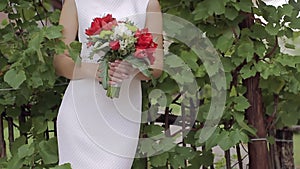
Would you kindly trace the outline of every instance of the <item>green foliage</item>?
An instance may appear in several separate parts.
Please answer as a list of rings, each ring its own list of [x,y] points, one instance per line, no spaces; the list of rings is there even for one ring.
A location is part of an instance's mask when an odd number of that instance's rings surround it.
[[[58,79],[55,73],[52,63],[53,55],[63,53],[66,48],[64,44],[60,39],[62,36],[62,26],[58,26],[58,23],[60,11],[53,11],[51,6],[50,1],[37,1],[17,0],[11,1],[5,0],[0,2],[0,11],[8,14],[8,19],[3,20],[0,27],[0,34],[1,38],[0,45],[0,109],[5,118],[13,118],[15,127],[13,127],[15,140],[9,144],[9,149],[7,149],[7,158],[1,159],[0,168],[16,169],[21,168],[47,168],[54,167],[58,162],[57,143],[52,131],[48,137],[49,130],[54,130],[53,126],[57,113],[57,108],[60,103],[62,93],[66,87],[56,84],[62,84],[66,80]],[[55,168],[69,168],[64,166]]]
[[[195,31],[191,31],[182,26],[175,18],[169,22],[164,23],[165,30],[170,41],[169,52],[164,59],[164,71],[154,87],[152,83],[143,83],[143,111],[143,120],[152,121],[141,125],[141,139],[138,148],[137,158],[134,163],[133,168],[177,168],[197,169],[203,166],[207,167],[214,164],[214,155],[211,148],[218,146],[224,150],[228,150],[238,144],[249,142],[249,136],[256,136],[256,130],[248,124],[245,112],[251,105],[245,96],[247,91],[244,85],[244,80],[260,74],[260,87],[262,91],[265,119],[271,119],[272,130],[293,125],[299,121],[298,113],[300,109],[298,102],[300,87],[300,61],[297,55],[293,56],[281,51],[279,45],[281,39],[288,38],[295,40],[300,34],[294,30],[300,29],[299,13],[300,3],[290,0],[288,4],[275,8],[260,1],[258,6],[254,7],[251,0],[172,0],[160,0],[163,12],[185,19],[205,33],[206,40]],[[12,117],[21,121],[14,127],[16,140],[9,145],[8,156],[0,160],[0,168],[16,169],[21,168],[40,168],[63,169],[71,168],[69,164],[58,166],[57,147],[56,137],[52,133],[47,137],[48,130],[54,130],[53,123],[56,117],[62,94],[65,89],[65,79],[58,79],[54,72],[52,61],[54,54],[62,53],[67,49],[60,39],[62,27],[58,25],[60,10],[52,11],[49,1],[7,0],[0,0],[0,11],[7,13],[9,19],[2,21],[0,28],[0,89],[7,89],[0,91],[0,110],[6,118]],[[221,90],[226,90],[227,98],[225,105],[225,110],[220,121],[216,123],[216,128],[208,139],[203,142],[202,137],[203,126],[206,121],[215,119],[207,114],[211,108],[212,98]],[[183,128],[190,127],[191,131],[181,130],[175,133],[171,133],[165,121],[158,123],[153,122],[161,115],[162,110],[172,117],[178,117],[174,124]],[[80,50],[80,43],[74,41],[70,46],[69,52],[72,58],[76,61]],[[220,79],[223,65],[226,79],[226,84],[220,83],[211,83],[210,78]],[[244,19],[248,16],[254,17],[254,13],[257,17],[251,26],[242,27]],[[218,63],[212,60],[215,50],[223,63]],[[295,48],[295,44],[292,42],[281,45],[291,49]],[[196,122],[192,124],[181,125],[183,120]],[[170,39],[175,36],[179,39]]]
[[[212,84],[209,78],[219,73],[218,66],[198,56],[193,49],[200,47],[204,44],[198,44],[195,39],[202,39],[194,32],[190,32],[178,22],[172,21],[165,24],[165,31],[172,37],[178,37],[178,39],[171,39],[172,43],[169,48],[170,53],[165,58],[165,71],[154,90],[164,90],[164,97],[156,97],[156,101],[152,98],[151,103],[158,104],[160,98],[167,98],[167,103],[157,109],[171,110],[170,114],[182,117],[183,111],[187,118],[192,118],[192,112],[182,110],[182,105],[187,107],[192,106],[183,99],[175,100],[179,92],[183,94],[190,94],[200,100],[200,104],[196,117],[195,130],[189,132],[179,143],[175,141],[174,148],[146,159],[152,168],[167,168],[171,166],[175,168],[196,168],[213,165],[215,156],[210,152],[212,148],[219,146],[224,150],[228,150],[238,144],[249,142],[249,136],[256,136],[256,130],[247,123],[246,110],[251,106],[245,95],[247,91],[244,85],[244,80],[260,74],[260,87],[262,91],[265,119],[275,118],[271,121],[272,130],[297,124],[299,120],[299,107],[295,102],[299,96],[299,56],[293,56],[280,50],[283,46],[294,50],[295,46],[292,42],[286,43],[281,39],[290,38],[296,38],[299,34],[295,33],[295,29],[299,29],[299,2],[291,1],[287,4],[277,7],[272,6],[260,1],[255,8],[250,0],[239,1],[233,0],[178,0],[174,1],[160,0],[164,12],[186,19],[205,33],[219,54],[224,68],[227,84],[227,96],[226,107],[222,118],[213,134],[205,142],[201,142],[201,125],[208,120],[207,112],[209,111],[214,89],[220,89],[222,85]],[[149,137],[162,132],[168,135],[168,131],[153,125],[145,124],[141,134]],[[140,152],[153,154],[156,149],[152,147],[155,142],[154,140],[147,143],[141,142]],[[175,156],[176,147],[186,148],[190,146],[194,148],[188,156],[182,152]],[[187,85],[194,77],[199,88],[185,89],[181,88],[181,84]],[[148,110],[145,119],[156,117],[155,112],[149,110],[154,106],[148,107],[149,102],[145,101],[144,109]],[[250,26],[242,27],[243,19],[250,15],[254,18],[254,13],[256,18]],[[145,93],[150,93],[153,89],[146,85]],[[203,145],[206,151],[199,151]],[[199,97],[194,94],[201,90]],[[187,38],[180,38],[181,34]],[[171,135],[171,137],[178,137],[178,135]],[[207,56],[211,54],[202,52]],[[209,51],[207,47],[202,49]]]

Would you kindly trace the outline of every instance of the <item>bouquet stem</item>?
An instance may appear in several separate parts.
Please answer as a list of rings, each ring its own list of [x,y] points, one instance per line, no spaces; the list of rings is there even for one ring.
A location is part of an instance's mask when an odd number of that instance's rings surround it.
[[[119,92],[120,94],[121,85],[119,84],[115,84],[117,85],[108,85],[107,91],[106,95],[111,98],[119,98]]]

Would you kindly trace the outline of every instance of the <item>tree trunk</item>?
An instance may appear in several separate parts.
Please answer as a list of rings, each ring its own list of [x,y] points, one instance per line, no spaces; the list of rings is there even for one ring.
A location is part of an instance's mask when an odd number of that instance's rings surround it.
[[[251,141],[248,146],[249,148],[249,163],[250,169],[269,169],[268,158],[268,153],[267,144],[266,140],[263,139],[266,138],[266,131],[264,121],[264,117],[262,101],[262,94],[260,88],[259,90],[259,85],[260,75],[257,73],[255,77],[252,77],[245,80],[244,83],[247,87],[247,91],[246,96],[251,106],[247,109],[247,116],[249,125],[253,126],[257,131],[257,136],[259,139]]]
[[[261,91],[259,87],[260,75],[258,72],[255,76],[244,80],[243,82],[247,89],[247,91],[245,95],[249,102],[251,106],[246,110],[246,114],[249,125],[254,127],[257,131],[257,138],[260,139],[252,140],[255,138],[251,137],[252,141],[248,144],[249,152],[249,165],[250,169],[269,169],[267,142],[265,138],[267,135],[264,120],[264,116],[262,99],[262,95]],[[241,29],[246,28],[250,28],[254,23],[254,14],[250,13],[240,13],[245,16],[245,18],[242,23],[238,24]],[[257,56],[254,56],[254,59],[257,60]]]

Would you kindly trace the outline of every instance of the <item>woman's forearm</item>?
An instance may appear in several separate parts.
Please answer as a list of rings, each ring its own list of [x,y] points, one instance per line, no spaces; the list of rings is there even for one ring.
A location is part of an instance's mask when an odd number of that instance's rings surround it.
[[[95,78],[97,72],[98,66],[98,64],[94,63],[80,63],[82,62],[76,63],[74,62],[71,57],[70,57],[66,54],[62,54],[60,55],[56,55],[54,58],[54,62],[53,62],[56,72],[57,75],[62,76],[68,79],[73,79],[73,80],[77,79],[90,78]]]

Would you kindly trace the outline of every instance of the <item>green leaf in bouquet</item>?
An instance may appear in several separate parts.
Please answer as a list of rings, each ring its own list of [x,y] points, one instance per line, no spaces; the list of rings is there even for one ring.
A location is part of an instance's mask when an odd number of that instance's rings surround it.
[[[125,24],[128,29],[133,32],[137,31],[139,29],[137,27],[131,24]]]
[[[155,82],[155,80],[150,71],[150,69],[148,65],[145,61],[141,59],[137,59],[130,55],[131,56],[126,57],[124,60],[132,64],[133,67],[136,68],[146,76],[150,78],[151,78],[151,79],[155,84],[154,80]]]
[[[107,89],[108,87],[109,78],[108,73],[109,66],[108,65],[108,61],[109,60],[105,59],[101,61],[99,66],[101,70],[102,70],[100,74],[100,78],[102,78],[102,85],[104,89]]]
[[[113,32],[109,30],[102,30],[99,35],[99,38],[104,39],[105,37],[109,37],[112,33],[113,35]]]

